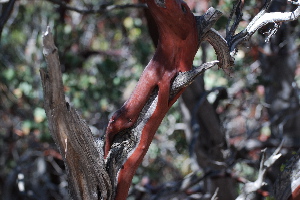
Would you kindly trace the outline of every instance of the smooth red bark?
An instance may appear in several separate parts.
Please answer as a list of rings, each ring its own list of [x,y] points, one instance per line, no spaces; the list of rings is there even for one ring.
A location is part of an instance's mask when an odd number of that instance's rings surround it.
[[[289,196],[288,200],[300,200],[300,186],[299,186],[293,191],[292,192],[292,193],[290,197]]]
[[[178,0],[165,0],[165,8],[157,5],[154,0],[147,0],[148,7],[156,22],[159,33],[159,39],[157,49],[154,56],[149,63],[142,74],[138,83],[130,98],[125,103],[111,118],[107,128],[106,134],[105,157],[108,154],[114,137],[117,133],[132,126],[136,121],[141,111],[155,87],[158,87],[158,102],[153,114],[144,127],[139,144],[132,154],[127,160],[118,175],[118,182],[116,198],[118,200],[126,199],[133,175],[140,164],[147,151],[157,129],[168,110],[177,99],[183,91],[182,89],[170,102],[169,100],[170,94],[169,94],[172,81],[179,72],[187,71],[191,69],[193,60],[198,48],[198,36],[195,18],[185,2]]]

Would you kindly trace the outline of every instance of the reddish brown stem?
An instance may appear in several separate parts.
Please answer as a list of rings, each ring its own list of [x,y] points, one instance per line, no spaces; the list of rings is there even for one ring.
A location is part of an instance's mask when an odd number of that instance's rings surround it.
[[[158,101],[154,112],[143,128],[140,141],[138,145],[134,151],[124,164],[118,175],[118,182],[116,200],[126,199],[128,190],[133,176],[147,151],[157,129],[168,110],[184,90],[180,91],[170,102],[170,86],[175,76],[180,72],[191,70],[193,60],[198,48],[198,34],[196,26],[196,21],[194,16],[186,4],[181,0],[165,0],[163,7],[160,1],[157,5],[155,0],[148,0],[147,3],[150,11],[157,25],[159,33],[159,42],[154,56],[143,72],[137,85],[131,96],[119,110],[114,114],[109,123],[106,134],[105,156],[107,156],[112,144],[115,135],[125,129],[129,128],[135,124],[140,113],[150,96],[155,87],[158,87]]]

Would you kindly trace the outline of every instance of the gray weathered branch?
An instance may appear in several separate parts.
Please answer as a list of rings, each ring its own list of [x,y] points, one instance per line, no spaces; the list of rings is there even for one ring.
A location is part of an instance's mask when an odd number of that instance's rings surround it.
[[[247,37],[244,39],[247,39],[251,37],[256,31],[265,25],[269,23],[275,23],[282,22],[293,21],[297,19],[299,17],[300,13],[300,7],[298,6],[296,10],[292,12],[275,12],[267,13],[265,12],[268,8],[271,1],[265,7],[249,24],[246,28],[245,30],[247,33]]]
[[[43,52],[48,66],[48,72],[43,69],[40,70],[44,93],[44,106],[49,124],[49,128],[53,138],[59,149],[66,166],[69,184],[69,190],[73,199],[112,199],[113,193],[108,173],[106,172],[104,163],[102,145],[103,147],[103,142],[94,138],[88,126],[75,110],[65,100],[64,89],[62,79],[61,68],[58,56],[58,51],[54,44],[53,38],[49,26],[43,36],[43,42],[44,48]]]
[[[292,157],[289,161],[284,168],[285,169],[281,172],[274,185],[274,194],[276,199],[283,199],[281,200],[290,199],[297,199],[299,198],[299,194],[300,186],[299,188],[300,182],[300,154],[298,150],[297,154]]]
[[[281,142],[281,144],[273,153],[268,159],[265,158],[266,150],[266,149],[262,151],[262,159],[261,159],[259,171],[257,180],[253,182],[247,182],[244,186],[242,192],[236,199],[237,200],[250,200],[255,199],[256,195],[254,193],[258,191],[262,187],[264,183],[263,181],[268,168],[270,168],[281,155],[279,152],[281,150],[282,144]]]
[[[214,48],[216,52],[218,60],[219,60],[218,66],[224,69],[225,70],[230,66],[232,66],[234,62],[230,54],[226,40],[215,30],[212,27],[218,19],[222,16],[222,12],[219,11],[211,7],[210,7],[203,16],[198,16],[196,17],[196,21],[198,32],[199,42],[200,44],[203,40],[209,42]]]
[[[244,30],[236,34],[235,35],[235,31],[238,25],[242,18],[241,6],[238,6],[240,2],[235,6],[232,15],[235,13],[236,17],[235,21],[230,29],[227,26],[227,34],[225,38],[212,29],[207,35],[204,39],[211,43],[214,48],[219,59],[223,69],[232,66],[235,54],[236,54],[238,45],[239,45],[245,41],[249,40],[254,33],[259,29],[267,24],[272,23],[277,23],[291,21],[295,20],[299,17],[300,13],[300,0],[292,1],[294,5],[298,5],[297,9],[292,12],[275,12],[267,13],[267,10],[272,1],[273,0],[268,0],[263,8],[252,20]],[[231,15],[230,20],[233,19]],[[273,31],[274,34],[277,31]]]
[[[265,5],[263,9],[256,15],[244,30],[237,34],[233,36],[231,40],[227,42],[230,44],[230,51],[232,52],[236,52],[236,49],[238,45],[244,41],[249,40],[254,33],[259,29],[264,26],[270,23],[275,23],[291,21],[295,20],[299,17],[300,13],[300,9],[299,4],[296,10],[292,12],[275,12],[267,13],[267,9],[268,9],[272,1],[273,0],[268,0]]]

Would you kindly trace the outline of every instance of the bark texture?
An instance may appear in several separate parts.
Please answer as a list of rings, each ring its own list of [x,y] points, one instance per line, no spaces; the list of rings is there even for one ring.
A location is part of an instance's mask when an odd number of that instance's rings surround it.
[[[48,118],[49,128],[53,138],[59,149],[66,166],[69,183],[69,189],[72,199],[112,199],[113,193],[110,179],[106,171],[103,156],[103,149],[98,147],[101,146],[101,140],[97,141],[93,136],[88,126],[75,110],[65,101],[64,89],[62,81],[61,67],[59,61],[57,48],[54,45],[52,34],[50,33],[50,29],[49,27],[43,37],[44,53],[48,67],[48,72],[42,69],[41,72],[44,94],[44,107]]]
[[[283,170],[279,175],[275,183],[274,188],[274,195],[276,199],[285,200],[298,200],[300,197],[300,156],[299,151],[293,158],[289,160],[289,161],[286,165]]]

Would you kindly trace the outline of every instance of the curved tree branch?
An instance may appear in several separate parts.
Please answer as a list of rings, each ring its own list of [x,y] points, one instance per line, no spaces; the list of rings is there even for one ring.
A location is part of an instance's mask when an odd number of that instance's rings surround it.
[[[182,64],[182,71],[174,65],[156,65],[159,67],[166,67],[166,70],[170,70],[169,66],[174,67],[173,76],[167,76],[165,82],[151,84],[157,84],[151,91],[151,85],[149,90],[150,94],[145,100],[147,102],[138,101],[136,105],[142,107],[140,111],[133,106],[128,108],[134,110],[134,117],[138,118],[127,128],[121,127],[114,127],[119,130],[113,136],[115,137],[106,136],[106,144],[107,158],[104,160],[104,138],[94,138],[90,130],[87,125],[73,108],[66,102],[63,88],[62,77],[57,49],[54,45],[52,36],[49,27],[43,37],[44,49],[44,53],[49,69],[48,73],[41,69],[41,75],[43,86],[45,100],[44,105],[48,120],[51,134],[59,148],[66,165],[72,199],[126,199],[131,180],[135,172],[152,140],[154,134],[164,116],[170,107],[177,99],[185,87],[191,83],[195,77],[202,73],[207,69],[215,65],[217,61],[209,62],[204,64],[197,68],[186,71],[187,66]],[[197,42],[198,38],[193,36],[193,45],[195,45],[195,53],[198,46]],[[166,100],[167,106],[163,105],[161,100]],[[160,61],[154,55],[153,61]],[[145,73],[152,72],[149,68]],[[190,55],[192,60],[195,55]],[[196,35],[198,31],[194,28]],[[161,55],[157,52],[156,56]],[[185,43],[176,45],[185,45]]]

